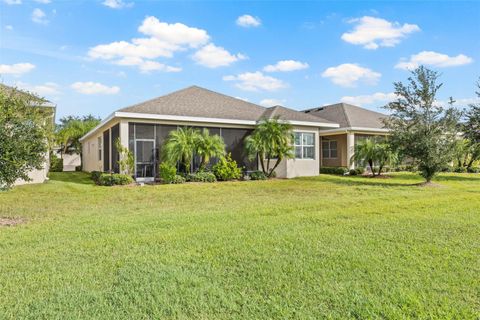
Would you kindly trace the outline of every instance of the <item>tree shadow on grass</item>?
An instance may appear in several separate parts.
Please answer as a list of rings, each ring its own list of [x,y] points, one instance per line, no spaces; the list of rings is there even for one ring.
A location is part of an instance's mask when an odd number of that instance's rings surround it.
[[[72,183],[88,185],[93,185],[94,183],[91,178],[90,174],[83,172],[50,172],[49,177],[50,181],[56,181],[61,182]]]
[[[444,181],[449,182],[447,181],[468,182],[476,182],[480,183],[480,174],[476,174],[472,173],[470,174],[457,174],[439,175],[434,178],[435,181]]]

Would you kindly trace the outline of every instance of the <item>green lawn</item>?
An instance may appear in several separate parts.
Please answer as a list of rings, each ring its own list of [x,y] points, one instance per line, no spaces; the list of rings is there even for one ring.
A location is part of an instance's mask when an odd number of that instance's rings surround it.
[[[435,180],[441,187],[420,187],[412,185],[422,181],[414,174],[398,174],[390,179],[326,176],[286,180],[131,187],[100,187],[92,185],[87,175],[80,173],[51,174],[51,181],[45,184],[20,187],[0,194],[0,217],[23,217],[26,223],[12,227],[0,227],[0,318],[119,319],[145,318],[216,319],[238,318],[357,319],[374,318],[397,319],[478,319],[480,314],[480,175],[441,175]]]

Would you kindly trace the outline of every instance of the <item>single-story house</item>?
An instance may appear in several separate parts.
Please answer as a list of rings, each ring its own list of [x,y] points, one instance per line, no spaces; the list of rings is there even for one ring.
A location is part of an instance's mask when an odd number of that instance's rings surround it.
[[[117,139],[135,155],[135,178],[140,181],[153,181],[158,175],[157,169],[161,158],[161,148],[170,131],[185,126],[199,128],[208,128],[211,134],[218,134],[224,139],[226,150],[239,165],[249,170],[258,170],[259,164],[255,161],[249,161],[244,149],[244,139],[250,134],[261,119],[277,117],[284,121],[288,121],[293,127],[295,138],[295,158],[283,161],[276,170],[277,177],[287,178],[318,175],[323,159],[320,141],[331,132],[335,132],[339,135],[346,134],[346,127],[335,120],[330,120],[312,111],[301,112],[281,106],[276,106],[268,108],[196,86],[192,86],[166,95],[115,111],[81,139],[83,151],[83,171],[119,172],[119,154],[115,145]]]
[[[28,95],[31,100],[35,101],[31,108],[40,108],[44,117],[45,125],[52,125],[52,129],[55,122],[56,109],[56,105],[51,102],[44,99],[41,99],[34,95],[26,91],[22,91],[18,90],[17,93],[24,95]],[[50,155],[48,152],[44,154],[44,163],[41,169],[35,169],[29,172],[28,177],[29,175],[30,180],[26,181],[22,179],[17,180],[14,185],[18,185],[38,183],[42,183],[48,180],[48,174],[50,166]],[[0,91],[9,93],[13,92],[14,88],[7,86],[3,84],[0,84]]]
[[[306,110],[302,111],[308,114],[313,115],[339,124],[338,128],[329,129],[320,131],[321,147],[321,153],[320,166],[333,167],[343,167],[354,168],[355,164],[350,160],[354,152],[354,147],[357,142],[363,139],[374,136],[386,136],[389,130],[384,127],[383,120],[387,117],[386,115],[346,103],[340,103]]]

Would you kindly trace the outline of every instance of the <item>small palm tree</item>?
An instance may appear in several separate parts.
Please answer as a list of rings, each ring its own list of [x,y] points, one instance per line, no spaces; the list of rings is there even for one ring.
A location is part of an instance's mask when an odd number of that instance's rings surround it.
[[[246,150],[250,160],[257,159],[260,163],[263,172],[270,178],[278,166],[284,159],[294,158],[294,152],[292,126],[286,122],[280,121],[278,117],[271,119],[262,119],[257,125],[253,133],[246,138]],[[272,159],[276,159],[276,164],[270,169],[270,163]]]
[[[218,135],[210,135],[209,130],[205,128],[201,132],[196,135],[195,148],[196,153],[201,157],[200,166],[201,170],[205,169],[209,162],[212,157],[217,157],[219,158],[225,156],[225,144],[222,137]]]
[[[398,160],[398,156],[396,152],[394,152],[389,144],[385,142],[376,139],[369,138],[359,141],[355,146],[355,151],[352,157],[351,161],[359,163],[367,162],[369,166],[373,176],[380,175],[383,169],[386,164],[395,164]],[[376,163],[378,166],[378,174],[375,170],[374,166]]]
[[[170,132],[168,137],[162,149],[162,153],[163,159],[171,164],[175,164],[179,162],[183,164],[187,172],[190,172],[191,164],[195,150],[195,145],[198,138],[198,131],[188,127],[184,127]]]

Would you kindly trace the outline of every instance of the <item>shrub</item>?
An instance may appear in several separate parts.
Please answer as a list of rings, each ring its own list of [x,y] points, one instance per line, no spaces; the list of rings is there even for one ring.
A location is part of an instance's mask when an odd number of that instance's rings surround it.
[[[321,167],[320,169],[320,173],[329,174],[343,175],[349,172],[349,170],[345,167]]]
[[[112,174],[104,173],[102,174],[101,174],[98,180],[98,185],[104,186],[123,185],[127,185],[133,183],[134,181],[132,177],[128,175],[124,174]]]
[[[162,162],[159,167],[159,175],[161,179],[164,183],[176,183],[174,182],[175,180],[177,175],[177,171],[176,167],[166,162]]]
[[[470,173],[480,173],[480,167],[469,167],[468,169],[467,167],[467,172]]]
[[[200,171],[195,173],[189,174],[186,177],[186,181],[195,182],[216,182],[216,178],[214,174],[212,172],[206,171]]]
[[[100,176],[103,174],[101,171],[92,171],[91,174],[91,179],[97,184],[98,184]]]
[[[454,170],[455,173],[465,173],[467,172],[467,168],[463,167],[455,167]]]
[[[266,174],[262,171],[254,171],[250,173],[249,176],[251,180],[266,180],[267,178]]]
[[[50,156],[50,167],[49,171],[52,172],[62,172],[63,170],[63,160],[62,158],[58,158],[55,154],[51,153]]]
[[[226,157],[220,159],[218,163],[213,166],[212,170],[218,180],[226,181],[235,179],[239,179],[241,177],[242,169],[237,166],[237,162],[231,158],[230,152]]]
[[[360,168],[350,169],[349,171],[349,175],[354,176],[358,175],[362,175],[364,172],[365,171],[363,167],[358,167]]]
[[[182,184],[186,182],[186,180],[183,176],[179,175],[175,175],[175,176],[171,182],[169,183],[174,184]]]

